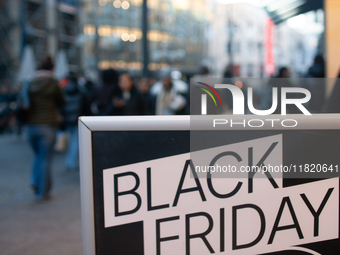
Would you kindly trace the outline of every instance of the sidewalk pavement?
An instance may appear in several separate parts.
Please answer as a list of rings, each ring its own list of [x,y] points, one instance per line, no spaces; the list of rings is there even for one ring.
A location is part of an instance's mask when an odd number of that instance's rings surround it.
[[[45,203],[37,203],[34,199],[33,193],[30,188],[29,181],[31,165],[33,160],[33,153],[25,140],[14,135],[8,134],[0,134],[0,250],[0,254],[5,255],[82,255],[81,221],[79,172],[67,172],[65,165],[65,154],[55,154],[53,161],[53,178],[52,199]]]

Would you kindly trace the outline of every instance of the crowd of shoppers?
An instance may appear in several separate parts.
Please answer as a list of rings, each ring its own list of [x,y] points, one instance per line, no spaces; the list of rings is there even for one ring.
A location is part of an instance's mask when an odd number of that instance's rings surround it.
[[[25,118],[20,117],[21,111],[17,111],[17,120],[25,123],[25,134],[35,156],[32,166],[31,185],[38,201],[43,201],[49,198],[51,186],[51,162],[57,134],[68,134],[68,142],[65,168],[70,171],[77,171],[79,167],[78,116],[105,116],[128,115],[164,115],[189,114],[189,85],[178,77],[174,78],[171,71],[162,71],[157,75],[158,81],[154,78],[134,76],[127,72],[120,73],[112,69],[102,71],[99,82],[95,84],[86,75],[71,74],[59,81],[54,78],[53,71],[53,61],[50,57],[46,57],[41,62],[33,80],[24,83],[18,97],[17,109],[25,110]],[[306,78],[321,78],[325,76],[323,57],[316,56],[313,64],[306,74]],[[260,96],[258,107],[264,109],[270,108],[272,95],[268,93],[273,86],[277,86],[277,80],[273,85],[270,78],[267,88]],[[317,112],[321,111],[321,107],[324,99],[324,88],[309,86],[312,94],[322,95],[316,96],[319,100],[311,103],[311,108]],[[286,67],[282,67],[274,78],[280,78],[280,87],[290,87],[290,70]],[[208,77],[210,73],[208,68],[203,66],[198,72],[200,76]],[[229,65],[224,74],[224,78],[233,78],[232,69]],[[5,100],[4,93],[1,93],[0,102]],[[8,93],[7,97],[12,96],[15,101],[16,96]],[[296,109],[288,109],[290,113],[294,113]],[[281,112],[278,106],[276,114]]]
[[[79,167],[78,122],[78,116],[149,115],[159,114],[163,115],[178,114],[185,114],[188,92],[188,84],[182,81],[173,79],[170,72],[161,74],[160,81],[155,84],[148,77],[134,77],[127,72],[119,73],[113,69],[102,71],[100,81],[96,86],[85,76],[72,74],[58,81],[54,78],[53,69],[53,61],[51,57],[46,57],[40,63],[33,80],[24,82],[18,97],[17,106],[17,118],[24,127],[24,133],[34,153],[34,158],[31,171],[31,186],[37,201],[42,202],[49,199],[52,182],[51,173],[51,165],[56,142],[56,137],[63,137],[67,134],[68,140],[65,167],[68,171],[77,171]]]

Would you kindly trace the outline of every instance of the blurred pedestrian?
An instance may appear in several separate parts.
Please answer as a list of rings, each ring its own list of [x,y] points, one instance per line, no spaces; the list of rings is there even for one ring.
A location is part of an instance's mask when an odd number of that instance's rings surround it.
[[[290,77],[290,70],[286,67],[281,67],[277,75],[268,81],[268,85],[264,92],[262,96],[262,98],[259,102],[260,109],[267,110],[271,108],[273,101],[272,102],[273,94],[273,88],[277,88],[277,105],[276,110],[272,113],[275,114],[281,114],[281,89],[285,87],[292,87],[292,85],[289,79]],[[288,104],[287,107],[287,113],[298,113],[299,109],[294,105]],[[289,93],[290,98],[295,98],[298,96],[294,93]]]
[[[107,115],[141,115],[146,114],[146,106],[144,101],[141,95],[135,86],[134,86],[132,77],[127,73],[123,73],[119,76],[118,83],[118,88],[113,92],[111,96],[111,100],[108,105],[106,109]]]
[[[307,75],[306,73],[306,78],[311,78],[305,80],[306,84],[306,88],[311,92],[311,98],[309,102],[308,103],[308,110],[313,113],[316,113],[321,112],[323,107],[325,103],[325,97],[326,97],[325,93],[326,83],[325,79],[321,79],[326,77],[325,76],[325,65],[323,56],[319,55],[315,55],[314,61],[312,65],[308,70]]]
[[[95,115],[107,115],[107,108],[111,101],[111,99],[112,95],[117,88],[117,81],[118,75],[116,71],[112,69],[110,69],[102,71],[101,77],[101,81],[97,88],[95,89],[94,96],[94,101],[91,106],[92,112]]]
[[[85,93],[81,91],[78,85],[76,76],[70,75],[67,80],[65,88],[63,89],[65,101],[65,104],[62,110],[63,118],[63,124],[64,128],[69,134],[67,155],[66,158],[66,166],[67,170],[72,171],[78,170],[79,166],[79,155],[78,132],[78,117],[91,115],[89,102],[87,101],[87,97]]]
[[[185,107],[187,103],[186,96],[188,93],[188,85],[184,82],[178,79],[172,79],[170,72],[165,72],[162,76],[161,80],[154,85],[151,89],[151,94],[156,95],[156,115],[166,115],[185,114]]]
[[[6,130],[11,131],[12,127],[12,120],[15,113],[15,107],[16,97],[17,95],[11,91],[10,87],[6,85],[0,85],[0,133]]]
[[[286,67],[281,67],[279,70],[279,72],[276,78],[290,78],[290,70]]]
[[[199,73],[198,74],[202,76],[208,76],[210,73],[209,68],[205,66],[201,66],[199,69]]]
[[[155,113],[155,96],[151,95],[150,92],[150,82],[148,78],[144,77],[143,77],[139,79],[137,83],[137,88],[139,91],[142,97],[145,104],[145,114],[150,115],[154,115]]]
[[[325,78],[325,65],[323,56],[319,55],[316,55],[314,59],[314,61],[312,65],[308,70],[308,72],[306,76],[308,78]]]
[[[90,77],[90,73],[87,71],[85,71],[84,74],[80,73],[77,78],[77,82],[80,89],[86,96],[86,98],[87,102],[91,105],[94,100],[94,84],[91,79]]]
[[[233,72],[233,66],[229,64],[230,65],[227,65],[225,69],[223,74],[223,78],[232,78],[234,77]]]
[[[52,181],[51,178],[51,163],[53,151],[53,147],[55,140],[57,130],[59,125],[62,121],[62,117],[60,113],[59,109],[64,103],[62,92],[58,85],[58,81],[53,77],[53,68],[54,66],[51,57],[45,57],[40,63],[34,79],[29,85],[29,106],[26,124],[26,132],[29,143],[34,153],[34,160],[32,168],[31,181],[31,185],[38,201],[43,201],[49,198]]]

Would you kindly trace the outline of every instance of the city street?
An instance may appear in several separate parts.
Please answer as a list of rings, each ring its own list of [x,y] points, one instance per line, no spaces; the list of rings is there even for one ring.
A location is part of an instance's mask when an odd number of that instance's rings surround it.
[[[338,149],[340,140],[340,0],[49,0],[0,0],[0,255],[83,255],[82,220],[84,224],[84,252],[91,255],[210,254],[339,254],[340,247],[340,160]],[[55,135],[53,126],[68,131],[70,153],[54,151],[51,172],[46,171]],[[83,153],[81,163],[83,171],[79,170],[77,145],[80,139],[82,150],[90,150],[90,155]],[[77,124],[81,118],[85,130],[77,140]],[[25,130],[37,157],[29,144],[21,127],[26,125]],[[62,138],[53,149],[67,146]],[[80,175],[84,184],[80,192]],[[81,207],[81,194],[85,203]]]
[[[33,159],[33,154],[28,145],[23,138],[10,134],[0,134],[0,244],[1,255],[82,255],[81,219],[79,177],[79,173],[67,172],[64,163],[65,154],[55,154],[53,162],[53,178],[52,199],[44,203],[37,203],[34,199],[33,193],[29,185],[29,180],[31,164]]]

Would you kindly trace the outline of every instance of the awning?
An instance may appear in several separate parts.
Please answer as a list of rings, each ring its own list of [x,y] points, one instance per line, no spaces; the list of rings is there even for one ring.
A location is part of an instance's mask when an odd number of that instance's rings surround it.
[[[264,6],[269,15],[275,24],[279,24],[290,18],[313,10],[323,9],[324,0],[275,0],[273,1],[272,1],[268,4]]]

